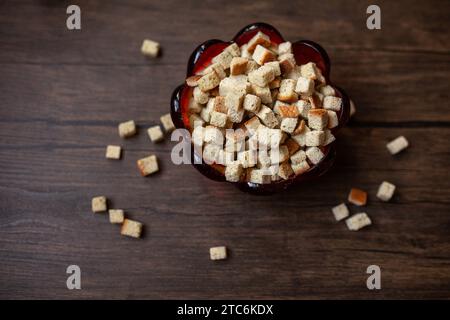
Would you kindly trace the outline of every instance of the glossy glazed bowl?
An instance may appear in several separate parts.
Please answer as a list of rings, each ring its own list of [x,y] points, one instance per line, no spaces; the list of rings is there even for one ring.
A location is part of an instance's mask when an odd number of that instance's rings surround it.
[[[318,164],[314,165],[306,172],[300,175],[294,176],[286,180],[275,181],[269,184],[257,184],[249,182],[227,182],[224,175],[224,166],[215,164],[209,165],[201,161],[202,156],[192,147],[191,158],[191,163],[199,172],[210,179],[221,182],[226,182],[234,185],[243,191],[255,194],[270,194],[284,190],[293,185],[322,176],[330,169],[336,157],[335,142],[321,148],[325,156]],[[259,31],[263,32],[270,37],[272,43],[279,44],[286,41],[274,27],[265,23],[255,23],[245,27],[229,42],[215,39],[206,41],[197,47],[191,55],[188,62],[186,78],[194,75],[209,65],[213,57],[220,53],[229,45],[234,42],[241,46],[246,43]],[[334,134],[348,122],[350,111],[350,100],[345,92],[330,81],[330,61],[326,52],[320,45],[308,40],[301,40],[292,43],[292,49],[298,66],[312,61],[320,68],[327,84],[334,88],[337,96],[342,97],[342,107],[338,113],[339,125],[330,131]],[[190,130],[188,107],[193,88],[183,84],[174,89],[171,100],[171,116],[174,124],[177,128]],[[190,142],[190,135],[185,137]]]

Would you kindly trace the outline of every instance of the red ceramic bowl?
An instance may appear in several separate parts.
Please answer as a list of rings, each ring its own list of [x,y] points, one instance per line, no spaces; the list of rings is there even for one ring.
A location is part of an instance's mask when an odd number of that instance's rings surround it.
[[[249,182],[226,182],[223,172],[224,167],[220,165],[209,165],[205,163],[195,164],[194,159],[199,160],[203,157],[192,148],[191,163],[203,175],[213,180],[233,184],[243,191],[258,194],[270,194],[284,190],[293,185],[312,179],[320,177],[328,171],[334,162],[336,155],[334,142],[322,148],[325,156],[318,164],[314,165],[306,172],[300,175],[294,176],[286,180],[275,181],[269,184],[257,184]],[[218,54],[231,43],[235,42],[240,46],[246,43],[259,31],[268,35],[274,44],[285,42],[280,33],[272,26],[265,23],[255,23],[245,27],[229,42],[215,39],[204,42],[195,49],[189,58],[186,78],[194,75],[209,65],[212,58]],[[334,135],[349,121],[350,105],[348,96],[342,89],[334,85],[330,80],[330,61],[326,51],[319,45],[306,39],[292,43],[293,53],[298,65],[313,61],[320,68],[327,83],[335,89],[336,95],[342,98],[342,107],[338,114],[339,126],[331,130]],[[188,110],[189,100],[192,95],[192,89],[183,83],[174,90],[171,100],[171,116],[174,124],[177,128],[190,129]],[[191,137],[185,137],[189,142]]]

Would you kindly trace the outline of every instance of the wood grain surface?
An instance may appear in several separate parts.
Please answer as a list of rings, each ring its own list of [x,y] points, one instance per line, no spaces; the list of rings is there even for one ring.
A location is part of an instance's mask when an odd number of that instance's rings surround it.
[[[450,78],[449,1],[378,1],[382,14],[382,30],[370,31],[366,28],[366,9],[370,1],[221,1],[156,1],[144,0],[76,1],[82,11],[82,31],[66,30],[66,1],[2,0],[0,8],[0,299],[57,299],[102,298],[115,299],[221,298],[308,299],[450,298],[450,143],[449,82]],[[357,105],[357,114],[341,133],[337,142],[338,158],[331,172],[321,179],[269,197],[250,196],[228,185],[209,181],[190,166],[174,166],[169,158],[172,145],[168,137],[162,144],[151,144],[145,130],[168,111],[171,92],[183,80],[189,55],[200,42],[214,38],[229,40],[242,26],[261,20],[276,26],[287,40],[311,39],[321,44],[331,56],[333,81],[347,91]],[[359,187],[369,192],[369,203],[364,209],[373,220],[373,225],[359,232],[349,232],[344,223],[336,223],[329,208],[345,200],[351,187]],[[138,240],[121,237],[118,227],[110,224],[106,215],[90,213],[90,200],[95,195],[107,195],[112,207],[124,209],[128,216],[145,223],[145,238]],[[153,153],[160,158],[161,172],[148,178],[140,177],[134,161]],[[160,41],[164,52],[159,59],[145,59],[138,50],[144,37]],[[366,287],[366,266],[378,264],[382,271],[382,290],[370,292]],[[392,203],[382,203],[375,197],[377,186],[386,179],[399,187]],[[117,123],[134,118],[139,126],[139,136],[122,141],[117,134]],[[411,147],[393,158],[386,150],[385,143],[401,134],[409,138]],[[82,290],[66,289],[66,268],[73,263],[82,269]],[[227,245],[231,258],[220,262],[209,261],[209,246]],[[104,157],[106,144],[121,144],[125,150],[121,161],[107,161]],[[352,214],[362,210],[351,205]]]

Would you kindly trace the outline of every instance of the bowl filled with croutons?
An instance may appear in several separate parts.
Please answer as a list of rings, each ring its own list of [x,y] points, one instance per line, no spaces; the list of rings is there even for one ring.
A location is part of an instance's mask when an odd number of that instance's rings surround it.
[[[176,127],[183,130],[191,144],[191,162],[199,172],[212,180],[231,183],[244,191],[259,194],[268,194],[280,191],[300,182],[319,177],[328,171],[334,161],[336,154],[334,143],[337,131],[348,122],[350,111],[350,101],[345,92],[330,81],[330,63],[328,55],[320,45],[308,40],[293,42],[286,41],[274,27],[264,23],[254,23],[242,29],[231,41],[209,40],[198,46],[190,56],[185,83],[174,89],[171,101],[171,116]]]

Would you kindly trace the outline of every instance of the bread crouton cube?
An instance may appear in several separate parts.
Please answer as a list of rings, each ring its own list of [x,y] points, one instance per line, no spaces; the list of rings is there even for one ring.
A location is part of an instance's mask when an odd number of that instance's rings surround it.
[[[234,182],[238,182],[243,172],[243,168],[241,163],[238,161],[233,161],[232,163],[228,164],[225,170],[225,177],[227,181]]]
[[[160,126],[158,125],[151,127],[147,130],[150,140],[155,143],[162,141],[164,138],[164,136]]]
[[[257,116],[253,116],[253,117],[246,121],[244,124],[247,129],[250,133],[250,134],[254,134],[258,128],[261,124],[259,119]]]
[[[392,197],[395,191],[396,187],[396,186],[386,181],[383,181],[379,187],[377,192],[377,196],[380,200],[385,201],[389,201]]]
[[[201,104],[200,104],[192,97],[189,101],[188,108],[191,113],[200,113],[203,107]]]
[[[312,95],[307,97],[308,100],[312,108],[315,109],[322,108],[322,102],[321,98],[317,92],[314,92]]]
[[[271,177],[270,172],[267,172],[267,170],[261,169],[252,169],[250,173],[250,182],[258,184],[267,184],[271,182]]]
[[[367,193],[364,191],[360,189],[356,188],[352,188],[350,191],[348,198],[348,201],[358,206],[362,206],[366,205],[367,201]]]
[[[316,71],[316,67],[315,63],[311,62],[308,63],[300,66],[300,72],[302,77],[313,80],[316,80],[318,75]]]
[[[295,92],[296,81],[291,79],[283,79],[281,82],[278,96],[278,100],[285,102],[294,102],[298,99],[298,95]]]
[[[269,156],[270,156],[271,164],[276,164],[281,163],[289,159],[289,152],[288,148],[284,145],[282,145],[277,148],[271,148]]]
[[[233,55],[228,51],[224,50],[219,54],[215,56],[212,60],[213,63],[220,63],[225,70],[231,67],[230,66],[230,65],[233,58]]]
[[[299,77],[297,80],[295,91],[299,94],[308,96],[312,94],[314,90],[314,81],[310,79],[302,77]]]
[[[142,229],[143,227],[142,223],[132,220],[128,219],[124,219],[121,229],[121,235],[127,236],[135,238],[140,238],[142,233]]]
[[[285,132],[290,133],[294,132],[296,128],[298,119],[296,118],[283,118],[281,122],[280,129]]]
[[[205,127],[204,134],[204,141],[207,143],[216,145],[221,146],[223,145],[224,137],[222,131],[215,127],[211,125],[209,125]]]
[[[306,133],[306,141],[305,139],[306,146],[316,147],[319,146],[323,145],[325,137],[325,135],[324,131],[318,130],[313,130],[311,131]]]
[[[277,148],[282,142],[283,138],[283,134],[281,130],[279,129],[272,129],[268,128],[263,125],[260,125],[257,130],[258,145],[262,148],[266,148],[268,149],[273,148]]]
[[[342,99],[338,97],[330,96],[325,96],[323,102],[323,107],[326,109],[337,111],[340,111],[342,103]]]
[[[273,90],[271,89],[276,89],[280,87],[281,83],[281,79],[280,77],[276,77],[275,79],[268,84],[269,88],[269,89]]]
[[[296,105],[280,105],[278,108],[278,113],[284,118],[297,118],[299,115],[298,109]]]
[[[157,57],[159,53],[160,45],[159,43],[148,39],[145,39],[142,44],[141,49],[141,53],[144,55],[155,58],[156,57]]]
[[[208,102],[209,98],[209,97],[208,93],[202,91],[199,87],[195,87],[193,91],[193,96],[195,101],[199,104],[205,104]]]
[[[279,166],[278,172],[278,176],[285,180],[287,179],[294,174],[290,164],[287,161],[282,163]]]
[[[400,136],[398,137],[387,144],[386,146],[390,153],[390,154],[394,155],[405,149],[409,146],[409,142],[407,140],[404,136]]]
[[[288,78],[296,80],[300,75],[300,71],[298,71],[298,73],[297,77],[293,78],[290,77],[289,74],[296,69],[296,63],[294,55],[290,53],[285,53],[287,54],[280,55],[278,58],[281,74],[285,75]],[[293,75],[295,74],[291,74],[291,76]]]
[[[305,151],[301,150],[300,150],[295,153],[296,154],[291,155],[290,159],[292,164],[299,164],[307,159],[307,157]]]
[[[136,134],[136,125],[134,121],[132,120],[131,120],[119,124],[118,128],[119,134],[119,136],[123,138],[127,138],[132,136]]]
[[[109,217],[110,223],[115,224],[122,224],[124,220],[124,211],[120,209],[110,209],[109,212]]]
[[[291,167],[295,174],[298,175],[302,174],[309,170],[310,168],[310,166],[307,161],[304,161],[299,163],[293,164],[291,164]]]
[[[325,96],[335,96],[336,93],[333,87],[329,85],[325,85],[325,86],[320,87],[320,93],[324,95]]]
[[[121,147],[116,145],[108,145],[106,149],[106,158],[109,159],[120,159],[121,155]]]
[[[269,104],[273,101],[270,89],[266,86],[267,87],[260,87],[256,85],[252,84],[251,87],[251,89],[252,93],[260,98],[262,103]]]
[[[258,31],[258,33],[254,35],[247,44],[247,50],[249,53],[253,53],[258,45],[260,45],[264,47],[270,47],[271,43],[270,38],[269,36],[265,34],[260,31]]]
[[[259,66],[255,61],[251,60],[250,59],[247,63],[246,70],[245,74],[248,75],[252,72],[258,69],[259,67]]]
[[[231,76],[224,79],[220,82],[219,87],[219,92],[220,96],[226,96],[230,93],[232,92],[241,94],[245,94],[249,92],[250,90],[250,83],[248,83],[248,77],[245,75],[238,75],[234,76]]]
[[[238,160],[241,164],[243,168],[245,168],[254,167],[257,163],[257,155],[255,151],[253,150],[244,150],[246,151],[239,152],[237,156],[238,158]]]
[[[201,72],[203,76],[204,75],[205,75],[212,72],[216,72],[216,73],[220,79],[224,79],[227,75],[225,70],[223,66],[220,63],[216,62],[211,64]]]
[[[311,129],[320,130],[321,130],[327,127],[328,123],[328,114],[327,110],[323,109],[311,109],[308,113],[308,125]]]
[[[217,246],[219,247],[214,247],[210,248],[210,259],[213,260],[223,260],[227,258],[227,251],[225,246]]]
[[[191,76],[186,79],[186,84],[190,87],[196,87],[198,85],[198,81],[201,77],[201,75],[193,75],[195,76]]]
[[[305,122],[302,118],[300,121],[299,120],[297,126],[294,131],[293,133],[292,131],[292,135],[298,135],[304,132],[306,127],[307,127]],[[309,131],[309,128],[308,129]]]
[[[332,208],[332,212],[334,216],[336,221],[339,221],[344,219],[348,217],[349,216],[349,212],[348,208],[345,203],[342,203]]]
[[[274,53],[264,47],[260,45],[257,45],[252,55],[252,59],[256,62],[261,66],[268,62],[275,60],[275,56]]]
[[[306,101],[302,100],[298,100],[295,104],[296,105],[300,115],[302,118],[306,119],[308,118],[308,114],[312,107],[310,103]]]
[[[198,81],[198,86],[201,90],[205,92],[210,90],[218,86],[220,82],[220,78],[216,72],[211,72],[202,76]]]
[[[281,55],[288,53],[292,53],[292,46],[291,42],[287,41],[287,42],[280,43],[278,46],[278,54]]]
[[[244,44],[240,47],[240,56],[244,58],[251,59],[252,55],[247,49],[248,49],[248,44],[246,43]]]
[[[324,139],[322,146],[326,146],[335,141],[336,139],[334,135],[332,134],[330,130],[326,129],[324,131],[325,136]]]
[[[224,51],[228,52],[234,57],[239,57],[241,54],[239,46],[235,43],[233,43],[224,49]]]
[[[302,131],[296,129],[294,133],[293,132],[292,137],[301,147],[306,146],[306,133],[310,132],[311,131],[305,124]],[[301,121],[299,125],[298,128],[301,124]],[[296,133],[299,131],[300,131],[300,133]]]
[[[215,96],[213,103],[213,110],[210,112],[214,111],[226,114],[228,109],[227,108],[225,101],[225,97],[220,95],[216,97]]]
[[[165,131],[168,133],[173,132],[171,131],[175,130],[175,126],[172,120],[170,113],[168,113],[160,117],[160,120],[163,126]]]
[[[306,150],[306,155],[309,160],[314,164],[318,164],[324,157],[324,155],[322,151],[319,148],[315,147],[311,147]]]
[[[275,115],[271,109],[264,105],[262,105],[258,113],[256,114],[258,117],[264,124],[265,125],[270,128],[275,128],[279,123]]]
[[[137,161],[137,165],[140,172],[142,176],[147,176],[156,172],[159,170],[157,158],[154,154],[145,158],[140,159]]]
[[[259,109],[261,105],[261,100],[258,96],[250,94],[248,94],[244,97],[243,106],[245,110],[255,113],[258,112]]]
[[[245,112],[245,111],[242,107],[242,103],[244,99],[244,94],[239,94],[231,93],[226,96],[225,100],[225,104],[227,108],[227,115],[229,120],[234,123],[238,123],[242,122]]]
[[[189,116],[189,120],[190,126],[192,129],[196,128],[198,126],[203,126],[204,124],[204,120],[198,115],[194,113]]]
[[[358,213],[352,216],[345,221],[347,226],[349,230],[353,231],[357,231],[363,228],[364,227],[371,225],[371,221],[367,214],[363,212],[362,213]]]
[[[219,127],[221,128],[226,126],[227,120],[227,115],[223,113],[215,111],[214,110],[211,114],[210,120],[210,124],[214,126]]]
[[[93,198],[92,199],[91,204],[93,214],[94,213],[105,212],[107,209],[107,200],[105,196],[98,196]]]
[[[231,60],[230,67],[230,74],[233,75],[245,74],[247,67],[248,59],[240,57],[235,57]]]
[[[337,115],[337,113],[331,110],[327,110],[328,116],[328,123],[327,127],[330,129],[337,127],[339,125],[339,121]]]
[[[267,66],[273,69],[275,77],[277,77],[281,75],[280,63],[277,61],[271,61],[273,62],[268,62],[263,65],[266,66]]]
[[[203,159],[207,165],[208,164],[219,163],[220,151],[222,149],[219,145],[211,144],[207,144],[204,146],[203,153]]]
[[[292,138],[288,138],[285,142],[285,144],[287,147],[289,151],[289,155],[293,155],[294,154],[300,149],[300,145],[293,139]]]
[[[275,77],[274,69],[269,66],[265,65],[252,72],[248,75],[248,78],[249,82],[260,87],[264,87],[268,85],[268,83],[272,81]]]

